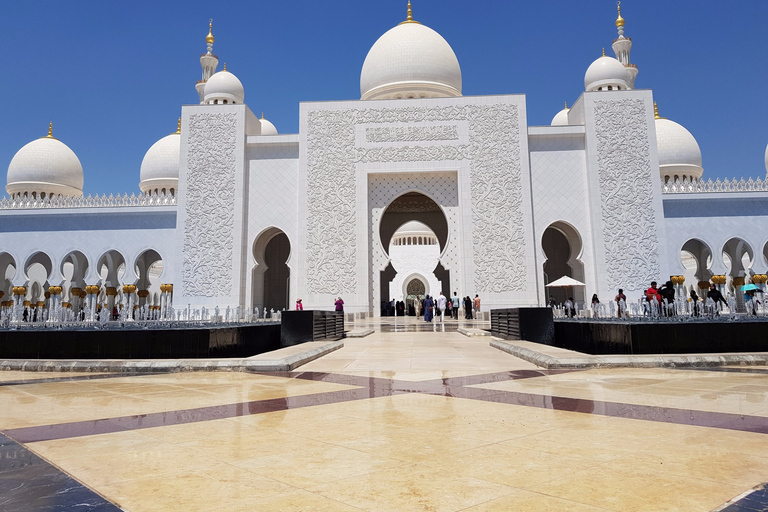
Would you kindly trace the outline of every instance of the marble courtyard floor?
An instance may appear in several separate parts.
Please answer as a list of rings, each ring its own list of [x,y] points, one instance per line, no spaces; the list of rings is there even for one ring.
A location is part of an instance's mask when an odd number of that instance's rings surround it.
[[[381,321],[373,335],[344,341],[345,346],[290,373],[270,374],[246,373],[100,374],[0,372],[0,510],[197,511],[612,511],[711,511],[768,480],[768,369],[757,367],[702,370],[642,369],[547,371],[490,347],[488,337],[466,337],[454,331],[456,323],[438,329],[413,321],[401,330]]]

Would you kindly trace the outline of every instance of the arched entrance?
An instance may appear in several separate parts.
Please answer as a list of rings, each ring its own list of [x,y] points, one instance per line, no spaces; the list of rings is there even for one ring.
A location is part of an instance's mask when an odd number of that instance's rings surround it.
[[[421,302],[429,292],[427,281],[423,276],[411,276],[404,281],[405,288],[403,291],[406,315],[413,316],[420,314],[420,310]]]
[[[14,258],[8,253],[4,252],[0,254],[0,292],[2,292],[1,300],[11,300],[12,296],[11,292],[12,292],[13,285],[11,281],[16,273],[16,263]]]
[[[448,243],[449,228],[447,219],[442,209],[433,199],[419,192],[408,192],[401,195],[391,202],[382,214],[379,226],[379,235],[381,244],[389,261],[384,271],[379,272],[380,294],[379,301],[382,303],[405,300],[407,284],[403,277],[416,273],[426,277],[425,288],[433,288],[430,294],[437,295],[441,290],[447,297],[451,292],[451,279],[450,270],[446,270],[441,263],[440,259]]]
[[[291,251],[290,241],[286,234],[280,229],[274,227],[266,230],[257,237],[253,246],[253,255],[256,264],[253,269],[252,276],[252,305],[261,312],[264,308],[277,311],[290,308],[290,268],[287,264]]]
[[[684,274],[685,282],[686,296],[688,296],[691,289],[695,289],[700,296],[705,296],[712,275],[710,268],[712,264],[712,252],[710,247],[704,242],[698,239],[690,239],[682,246],[680,254],[681,261],[686,270]]]
[[[150,249],[145,251],[136,259],[135,266],[135,272],[138,277],[137,285],[137,292],[139,299],[139,306],[150,305],[160,306],[158,301],[160,290],[160,278],[163,272],[163,261],[161,256],[156,250]]]
[[[24,270],[28,282],[26,300],[30,302],[33,307],[40,302],[44,302],[44,295],[47,290],[49,285],[48,280],[51,275],[53,268],[52,258],[44,252],[37,252],[27,259]]]
[[[741,312],[746,311],[744,294],[740,289],[745,283],[745,277],[750,269],[754,254],[753,250],[747,242],[740,238],[734,237],[726,242],[723,248],[723,260],[727,268],[727,276],[726,291],[735,297],[737,310]]]
[[[576,229],[568,223],[558,221],[547,227],[542,236],[542,249],[546,258],[543,267],[545,285],[565,276],[584,282],[584,265],[579,259],[582,249],[581,237]],[[567,294],[571,296],[578,302],[585,302],[585,287],[563,288],[545,288],[548,302],[551,297],[560,305],[568,298]]]

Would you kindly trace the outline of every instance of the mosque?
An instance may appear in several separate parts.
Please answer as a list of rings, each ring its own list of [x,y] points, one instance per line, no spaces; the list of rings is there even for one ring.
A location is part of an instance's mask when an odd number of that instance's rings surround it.
[[[565,274],[587,284],[567,292],[582,300],[593,293],[608,299],[620,288],[633,300],[652,282],[672,279],[682,293],[714,283],[732,293],[747,281],[765,286],[768,270],[768,185],[765,180],[705,181],[699,145],[688,129],[659,115],[651,90],[635,88],[639,68],[629,60],[632,43],[619,9],[612,57],[604,54],[587,67],[581,97],[555,115],[550,126],[528,126],[525,94],[462,97],[462,69],[448,41],[413,17],[409,2],[406,19],[378,38],[362,65],[359,100],[301,103],[298,134],[280,134],[271,122],[254,114],[246,103],[243,84],[213,53],[214,38],[210,24],[195,105],[183,105],[177,130],[150,146],[140,167],[138,191],[116,196],[83,197],[83,170],[77,155],[48,128],[48,134],[21,147],[8,166],[6,197],[0,200],[0,295],[4,307],[22,302],[36,308],[130,304],[155,307],[172,295],[176,308],[283,309],[302,297],[306,309],[330,309],[340,295],[348,313],[377,316],[381,302],[439,294],[480,295],[484,308],[543,305],[552,296],[562,302],[566,291],[545,286]]]

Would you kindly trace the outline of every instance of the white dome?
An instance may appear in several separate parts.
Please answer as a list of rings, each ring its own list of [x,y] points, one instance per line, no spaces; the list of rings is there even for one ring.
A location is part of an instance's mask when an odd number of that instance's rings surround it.
[[[571,110],[567,107],[557,113],[553,118],[551,122],[551,126],[566,126],[569,124],[568,119],[568,112]]]
[[[766,148],[765,157],[766,175],[768,178],[768,145]]]
[[[259,120],[261,127],[261,135],[278,135],[278,132],[274,124],[267,120],[263,117]]]
[[[15,154],[8,168],[6,190],[10,195],[23,194],[81,196],[84,180],[83,170],[80,161],[72,150],[58,139],[48,136],[33,141],[25,145]]]
[[[586,71],[584,79],[585,89],[587,91],[608,90],[609,85],[613,89],[628,90],[629,76],[623,64],[614,58],[603,55],[593,62]]]
[[[244,89],[242,83],[235,75],[225,69],[214,74],[207,80],[204,90],[204,103],[212,104],[215,100],[218,103],[233,103],[240,104],[244,103]]]
[[[457,59],[450,45],[435,31],[417,22],[409,21],[392,28],[380,37],[369,51],[362,68],[360,83],[362,100],[381,99],[435,97],[454,97],[461,96],[462,84],[461,70]]]
[[[681,181],[685,176],[689,179],[699,179],[703,173],[701,153],[698,143],[690,132],[679,124],[668,119],[656,118],[655,124],[659,165],[662,179],[666,181],[668,179],[674,180],[676,176]]]
[[[142,192],[147,193],[154,191],[162,192],[164,188],[168,193],[172,189],[177,192],[178,185],[180,158],[180,145],[181,137],[178,132],[164,137],[152,145],[145,155],[141,165],[139,186]]]

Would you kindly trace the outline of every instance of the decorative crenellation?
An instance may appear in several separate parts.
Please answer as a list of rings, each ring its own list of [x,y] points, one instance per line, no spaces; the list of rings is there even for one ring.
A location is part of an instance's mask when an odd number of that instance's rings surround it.
[[[27,195],[13,198],[3,197],[0,201],[0,209],[57,209],[80,208],[127,207],[172,206],[178,204],[175,194],[158,192],[160,193],[112,195],[82,196],[78,197],[70,196],[55,196],[43,198],[31,197]]]
[[[402,127],[371,127],[366,129],[366,141],[370,143],[399,142],[438,141],[442,141],[459,140],[459,134],[457,125],[442,125],[444,126]]]
[[[765,179],[751,177],[747,179],[722,179],[718,178],[715,180],[710,179],[706,180],[689,180],[686,178],[674,180],[663,184],[662,191],[666,194],[701,193],[718,193],[741,192],[764,192],[768,191],[768,177]]]
[[[598,100],[595,104],[598,174],[600,193],[608,288],[640,289],[661,274],[658,236],[653,199],[653,180],[658,179],[658,170],[652,169],[651,165],[645,101],[640,99]]]
[[[232,271],[234,244],[234,218],[236,159],[235,154],[237,113],[206,113],[191,115],[189,121],[187,169],[183,256],[182,290],[188,296],[210,297],[230,294],[233,286]]]

